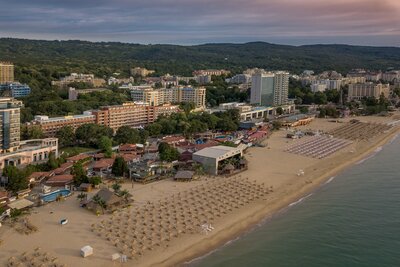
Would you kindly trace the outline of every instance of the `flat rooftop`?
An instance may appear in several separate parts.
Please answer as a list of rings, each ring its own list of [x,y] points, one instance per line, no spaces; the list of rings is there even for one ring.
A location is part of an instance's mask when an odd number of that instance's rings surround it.
[[[229,152],[240,150],[241,149],[237,147],[219,146],[215,146],[211,147],[208,147],[194,153],[193,155],[201,156],[206,157],[213,158],[217,158],[224,155]]]

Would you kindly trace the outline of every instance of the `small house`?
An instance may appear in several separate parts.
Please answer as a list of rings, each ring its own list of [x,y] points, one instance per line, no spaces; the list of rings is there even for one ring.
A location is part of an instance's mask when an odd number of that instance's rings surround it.
[[[73,175],[67,174],[63,174],[65,175],[56,175],[49,178],[45,183],[47,186],[58,187],[65,187],[72,184],[73,182]]]

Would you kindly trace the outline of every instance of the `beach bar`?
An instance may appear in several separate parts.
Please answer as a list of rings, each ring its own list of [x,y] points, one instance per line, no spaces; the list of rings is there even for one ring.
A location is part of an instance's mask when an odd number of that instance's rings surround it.
[[[237,156],[243,156],[243,146],[236,147],[220,146],[215,146],[213,147],[208,147],[194,153],[193,156],[193,160],[203,165],[204,170],[208,173],[213,175],[217,175],[218,171],[219,163],[224,160]]]

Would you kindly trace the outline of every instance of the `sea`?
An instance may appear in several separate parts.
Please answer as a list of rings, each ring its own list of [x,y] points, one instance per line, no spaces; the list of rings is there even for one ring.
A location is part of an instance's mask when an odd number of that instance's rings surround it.
[[[383,147],[376,150],[374,154],[358,163],[335,177],[331,177],[327,182],[314,192],[293,203],[283,210],[272,217],[266,219],[255,227],[236,239],[230,241],[223,246],[210,253],[185,264],[192,267],[259,267],[273,266],[292,267],[348,267],[400,267],[400,138],[397,137]]]

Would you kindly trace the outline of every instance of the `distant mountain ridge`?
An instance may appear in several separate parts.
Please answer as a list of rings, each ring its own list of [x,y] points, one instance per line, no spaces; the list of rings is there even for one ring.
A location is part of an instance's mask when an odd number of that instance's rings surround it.
[[[154,69],[160,74],[167,73],[185,75],[190,75],[193,70],[207,68],[225,68],[237,73],[247,68],[257,67],[274,70],[280,69],[298,73],[305,69],[309,69],[319,72],[325,70],[336,70],[343,73],[354,68],[364,68],[374,70],[384,70],[388,68],[400,69],[400,47],[379,47],[340,45],[306,45],[300,46],[280,45],[263,42],[253,42],[241,44],[225,43],[214,43],[190,46],[157,44],[153,45],[145,45],[113,42],[65,41],[52,41],[6,38],[0,38],[0,60],[12,61],[19,67],[42,67],[66,72],[75,71],[89,71],[99,75],[106,75],[116,71],[128,74],[130,67],[139,66]]]

